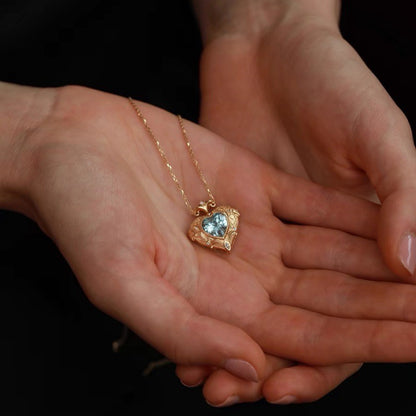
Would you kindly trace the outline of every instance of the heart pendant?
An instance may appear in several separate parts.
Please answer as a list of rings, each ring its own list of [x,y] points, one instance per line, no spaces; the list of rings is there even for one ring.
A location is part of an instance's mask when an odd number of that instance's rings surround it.
[[[220,206],[205,215],[201,215],[194,219],[187,234],[191,240],[196,242],[205,247],[221,249],[230,252],[237,234],[239,218],[239,212],[235,209],[228,206]]]

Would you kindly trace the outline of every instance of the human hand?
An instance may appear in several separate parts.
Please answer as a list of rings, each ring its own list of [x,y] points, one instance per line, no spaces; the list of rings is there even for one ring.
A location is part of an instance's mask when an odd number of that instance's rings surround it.
[[[414,283],[413,273],[416,266],[416,216],[416,155],[410,128],[406,118],[356,52],[341,36],[338,26],[339,2],[334,0],[317,1],[313,0],[281,1],[274,2],[242,0],[231,3],[194,0],[200,15],[203,36],[206,43],[201,61],[201,124],[231,141],[249,148],[276,166],[288,172],[373,200],[379,199],[382,204],[377,239],[385,260],[392,271],[406,281]],[[212,7],[211,13],[206,13],[205,7]],[[207,16],[219,22],[216,26]]]
[[[71,266],[87,296],[97,307],[125,324],[177,364],[219,367],[249,380],[263,380],[267,371],[264,353],[291,361],[323,366],[344,362],[379,361],[408,361],[414,359],[415,314],[414,309],[415,287],[406,284],[370,281],[393,279],[379,255],[374,241],[378,211],[376,205],[326,189],[277,171],[250,153],[230,144],[199,126],[186,122],[195,152],[218,200],[236,207],[241,213],[241,232],[231,254],[215,253],[190,243],[185,234],[191,219],[156,150],[126,99],[77,87],[54,90],[54,101],[40,122],[28,129],[27,114],[14,131],[13,152],[3,161],[4,173],[1,201],[33,218],[54,241]],[[202,193],[201,185],[188,158],[175,117],[159,109],[140,104],[147,118],[181,176],[187,193],[198,200]],[[277,401],[274,390],[266,395],[269,401]]]

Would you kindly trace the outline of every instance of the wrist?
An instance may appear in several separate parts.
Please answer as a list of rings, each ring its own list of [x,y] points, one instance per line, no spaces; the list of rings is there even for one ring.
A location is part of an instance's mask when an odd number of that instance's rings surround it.
[[[21,212],[27,215],[29,210],[28,195],[28,187],[30,183],[30,175],[31,169],[30,162],[31,158],[27,156],[28,142],[48,116],[52,108],[54,100],[54,90],[30,87],[0,82],[0,208]]]
[[[338,30],[341,0],[238,0],[234,1],[222,0],[191,0],[199,23],[202,39],[205,45],[218,37],[238,35],[250,38],[257,38],[279,23],[288,20],[303,20],[318,19],[321,23]]]

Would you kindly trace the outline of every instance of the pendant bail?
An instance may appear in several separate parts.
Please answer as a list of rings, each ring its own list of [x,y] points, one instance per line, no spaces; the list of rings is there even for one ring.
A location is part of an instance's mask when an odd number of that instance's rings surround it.
[[[195,216],[205,215],[209,213],[210,211],[216,207],[216,203],[214,200],[210,199],[207,201],[200,201],[197,208],[195,208],[194,213]]]

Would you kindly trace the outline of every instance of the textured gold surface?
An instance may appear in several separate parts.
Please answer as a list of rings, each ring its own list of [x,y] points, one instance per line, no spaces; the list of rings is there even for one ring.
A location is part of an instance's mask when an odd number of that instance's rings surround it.
[[[188,235],[191,240],[198,243],[202,246],[224,250],[228,252],[231,251],[233,244],[238,233],[239,213],[236,209],[228,206],[219,206],[211,211],[209,214],[197,216],[191,224]],[[228,226],[223,237],[216,237],[204,231],[202,225],[203,220],[219,212],[223,214],[227,217]]]

